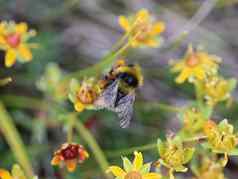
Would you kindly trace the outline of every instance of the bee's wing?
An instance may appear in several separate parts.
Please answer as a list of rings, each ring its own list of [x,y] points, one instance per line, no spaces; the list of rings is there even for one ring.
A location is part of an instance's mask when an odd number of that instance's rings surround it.
[[[120,119],[120,127],[124,128],[128,127],[132,118],[133,114],[133,106],[135,99],[135,94],[136,93],[132,92],[127,95],[121,98],[118,103],[116,107],[115,107],[113,111],[115,111]]]
[[[118,91],[118,85],[119,85],[117,80],[115,80],[112,84],[108,86],[96,100],[94,103],[94,104],[97,109],[101,109],[105,108],[110,109],[114,108],[117,95]]]

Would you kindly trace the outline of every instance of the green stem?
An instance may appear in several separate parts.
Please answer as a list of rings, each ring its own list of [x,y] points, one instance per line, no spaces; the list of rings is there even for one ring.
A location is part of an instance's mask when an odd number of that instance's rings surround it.
[[[1,102],[2,100],[6,106],[21,108],[31,109],[36,110],[47,110],[48,106],[47,102],[44,101],[39,99],[25,96],[9,95],[1,95],[0,98]]]
[[[95,158],[98,163],[100,167],[104,174],[109,165],[105,156],[102,150],[98,144],[94,137],[87,128],[85,128],[83,124],[78,120],[75,122],[75,126],[78,132],[83,139],[88,145],[93,153]],[[109,177],[105,174],[105,175],[107,178]],[[73,117],[75,117],[74,115]]]
[[[138,107],[143,107],[143,109],[147,109],[147,110],[155,108],[158,108],[165,111],[173,112],[177,113],[175,112],[179,112],[183,109],[181,108],[175,107],[171,105],[162,103],[155,102],[152,102],[148,103],[137,103]]]
[[[20,165],[22,166],[28,177],[28,178],[32,178],[33,176],[33,169],[31,165],[30,161],[27,155],[24,144],[16,127],[13,122],[13,121],[8,113],[5,108],[3,104],[0,101],[0,128],[6,140],[15,156]]]
[[[150,150],[156,149],[157,145],[158,144],[151,143],[153,144],[147,144],[142,146],[138,146],[127,149],[122,149],[115,151],[107,151],[106,153],[108,157],[117,157],[119,156],[132,154],[135,151],[141,151],[139,152]]]
[[[75,124],[76,118],[74,117],[70,117],[72,118],[69,118],[68,128],[67,135],[67,141],[68,143],[72,143],[73,141],[73,131]]]

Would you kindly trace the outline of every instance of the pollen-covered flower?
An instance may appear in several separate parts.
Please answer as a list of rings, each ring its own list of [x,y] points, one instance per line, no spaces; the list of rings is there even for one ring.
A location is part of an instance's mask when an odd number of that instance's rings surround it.
[[[10,67],[18,60],[22,62],[28,62],[32,60],[32,56],[31,49],[36,45],[29,43],[29,39],[34,36],[36,35],[36,31],[32,30],[28,30],[28,28],[27,24],[23,22],[16,24],[16,23],[12,21],[8,22],[4,21],[0,23],[0,49],[6,51],[5,60],[5,65],[6,67]]]
[[[88,152],[85,150],[83,146],[78,144],[72,143],[64,143],[59,150],[54,153],[54,156],[51,162],[52,165],[58,165],[65,164],[69,172],[71,172],[75,171],[77,164],[80,163],[84,162],[89,156]]]
[[[219,102],[224,101],[225,101],[231,98],[231,93],[234,89],[236,86],[236,80],[234,79],[225,80],[224,78],[217,76],[212,76],[208,78],[204,81],[203,87],[205,99],[207,100],[208,105],[209,105],[213,106]]]
[[[236,141],[237,141],[237,137],[234,133],[234,128],[231,124],[230,125],[226,119],[222,121],[218,124],[218,125],[214,122],[210,120],[205,124],[204,128],[204,132],[208,139],[208,144],[209,142],[210,148],[214,151],[212,152],[220,153],[224,153],[225,155],[224,161],[224,165],[226,165],[227,161],[228,160],[227,155],[232,152],[233,148],[234,150],[237,144]]]
[[[143,164],[143,156],[141,152],[134,152],[134,159],[133,163],[127,158],[126,157],[122,157],[124,170],[121,168],[117,166],[110,166],[107,171],[107,173],[110,172],[117,178],[115,179],[161,179],[161,175],[157,173],[151,172],[150,173],[151,163]]]
[[[187,163],[191,160],[191,159],[195,150],[193,147],[189,147],[185,146],[184,145],[180,138],[176,138],[172,139],[168,138],[166,142],[162,142],[159,138],[158,140],[158,144],[157,145],[160,156],[159,162],[166,167],[170,169],[170,178],[173,178],[173,171],[180,172],[186,172],[187,170],[187,168],[183,165]]]
[[[203,80],[208,76],[206,75],[216,74],[218,70],[219,64],[221,60],[217,56],[213,55],[210,55],[202,51],[194,51],[192,47],[193,46],[189,46],[185,56],[176,63],[172,62],[172,66],[171,71],[177,73],[179,73],[179,75],[176,79],[177,84],[178,83],[182,83],[186,81],[187,80],[191,81],[191,82],[195,80]]]
[[[223,171],[223,167],[219,162],[209,159],[211,158],[206,157],[204,158],[203,158],[201,163],[197,170],[194,172],[196,176],[192,178],[195,179],[225,179]]]
[[[119,18],[119,22],[120,26],[124,29],[125,32],[129,34],[129,41],[132,47],[146,46],[151,47],[158,47],[160,44],[159,34],[163,32],[165,29],[165,25],[162,21],[153,22],[151,15],[146,9],[141,9],[141,10],[137,12],[137,14],[128,18],[124,16],[120,16]]]
[[[78,83],[78,81],[74,79],[73,78],[70,85],[70,89],[69,98],[74,104],[74,107],[76,111],[81,112],[86,109],[94,109],[94,105],[93,104],[95,100],[98,96],[100,92],[100,89],[98,85],[93,78],[83,80],[81,83]]]
[[[27,179],[27,178],[19,165],[15,164],[16,165],[13,165],[11,172],[11,173],[8,171],[4,169],[0,169],[0,179]],[[37,179],[37,177],[35,176],[31,179]]]

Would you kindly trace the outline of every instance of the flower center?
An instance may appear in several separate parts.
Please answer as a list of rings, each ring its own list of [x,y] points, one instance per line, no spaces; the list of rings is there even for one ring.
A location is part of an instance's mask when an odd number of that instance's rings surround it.
[[[81,88],[78,93],[77,96],[80,101],[84,104],[92,104],[96,97],[96,92],[92,89],[85,88]]]
[[[126,175],[124,179],[142,179],[142,176],[139,172],[135,171],[131,171],[133,172],[130,172]]]
[[[21,36],[19,34],[15,33],[11,34],[10,34],[6,36],[6,39],[7,43],[11,46],[9,47],[15,48],[20,44],[21,40]]]
[[[76,159],[77,158],[79,153],[78,154],[78,149],[79,149],[77,145],[68,145],[70,146],[66,146],[68,147],[64,149],[61,151],[61,153],[65,160],[67,160]]]
[[[146,39],[148,35],[151,30],[151,25],[145,22],[140,22],[142,23],[138,23],[136,26],[134,32],[135,30],[134,35],[136,35],[136,39],[140,41],[142,41]]]
[[[190,67],[194,67],[199,64],[199,60],[197,56],[193,54],[189,55],[189,56],[186,61],[186,64]]]

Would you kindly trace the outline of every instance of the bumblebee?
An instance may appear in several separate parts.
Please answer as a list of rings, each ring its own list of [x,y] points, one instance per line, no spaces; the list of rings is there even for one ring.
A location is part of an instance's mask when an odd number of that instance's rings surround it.
[[[135,100],[135,95],[136,97],[135,90],[143,84],[143,78],[140,66],[136,64],[131,64],[127,65],[124,60],[119,60],[105,76],[99,81],[99,85],[102,90],[101,94],[96,100],[94,104],[97,108],[104,108],[117,113],[120,120],[120,127],[124,128],[128,127],[132,118],[133,114],[133,107]]]

